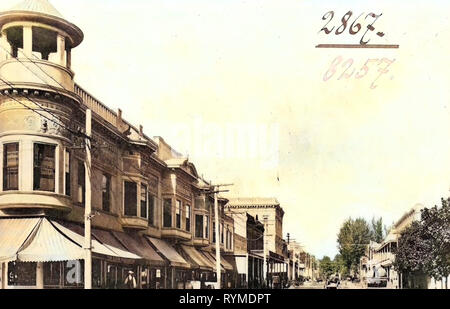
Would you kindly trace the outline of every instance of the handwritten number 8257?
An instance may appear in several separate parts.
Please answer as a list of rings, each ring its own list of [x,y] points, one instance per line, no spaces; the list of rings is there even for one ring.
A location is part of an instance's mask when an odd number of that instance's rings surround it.
[[[354,62],[353,59],[350,58],[343,62],[343,57],[338,55],[332,62],[329,68],[325,73],[323,78],[324,82],[329,80],[337,73],[338,69],[343,70],[337,79],[338,80],[351,78],[354,74],[355,79],[361,79],[368,74],[369,70],[369,64],[374,63],[378,63],[378,75],[374,81],[371,84],[370,88],[374,89],[378,86],[374,84],[382,75],[388,73],[389,71],[388,69],[392,63],[394,63],[395,59],[389,59],[385,58],[379,59],[368,59],[364,64],[358,71],[354,68],[350,71],[351,68]],[[382,65],[385,64],[385,66]]]

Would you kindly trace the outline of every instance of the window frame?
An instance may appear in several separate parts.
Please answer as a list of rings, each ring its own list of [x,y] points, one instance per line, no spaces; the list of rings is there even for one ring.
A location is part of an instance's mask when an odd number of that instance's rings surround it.
[[[133,181],[129,181],[125,180],[123,183],[123,215],[127,217],[137,217],[138,215],[138,183],[137,183]],[[127,209],[130,209],[125,205],[127,205],[126,200],[127,195],[126,184],[131,184],[135,186],[136,186],[136,191],[134,195],[135,200],[135,206],[133,209],[133,214],[127,214]],[[132,193],[130,196],[131,198],[133,195]]]
[[[49,143],[38,141],[33,141],[32,144],[33,148],[32,149],[33,171],[33,191],[42,192],[51,192],[56,193],[58,190],[58,170],[57,166],[59,161],[58,158],[57,154],[58,146],[57,144]],[[36,152],[35,154],[37,144],[38,145],[50,147],[53,147],[53,160],[54,164],[53,169],[53,176],[54,174],[53,181],[53,190],[45,190],[41,188],[36,189],[36,182],[35,184],[36,178],[35,173],[37,168],[35,164],[36,163],[35,158],[36,160]],[[42,165],[39,167],[42,168]]]
[[[181,221],[182,213],[182,201],[177,199],[175,205],[175,227],[179,229],[182,229],[182,219]]]
[[[140,210],[139,215],[141,218],[149,220],[148,219],[148,204],[149,196],[148,185],[144,183],[141,183],[140,186],[139,203]],[[143,192],[142,192],[145,187],[145,197],[144,195],[145,200],[146,201],[144,201],[142,200],[143,196]],[[142,212],[143,208],[146,210],[145,211],[145,216],[142,215]],[[143,203],[143,202],[145,202],[145,206],[143,207]]]
[[[185,207],[185,228],[187,232],[190,232],[191,230],[191,206],[190,204],[186,204]]]
[[[172,228],[173,226],[173,217],[172,213],[173,203],[173,199],[171,198],[164,198],[163,201],[163,224],[163,228]],[[168,205],[169,206],[169,210],[167,213],[166,211]],[[169,222],[166,221],[166,218],[170,219],[169,220]],[[170,225],[165,225],[168,223]],[[169,202],[171,203],[166,203]],[[166,216],[167,214],[167,218]]]
[[[2,185],[1,187],[2,191],[6,192],[11,191],[19,191],[20,189],[20,169],[21,161],[20,154],[21,146],[19,141],[13,141],[9,142],[6,142],[2,144],[2,157],[1,162],[2,166],[1,170],[2,174],[1,181],[2,179]],[[7,177],[8,173],[6,172],[8,168],[7,165],[7,153],[6,149],[8,145],[17,145],[17,188],[7,188]]]
[[[111,212],[111,188],[112,176],[106,173],[102,173],[101,193],[102,199],[102,210],[106,212]],[[108,180],[106,182],[107,185],[106,189],[107,201],[108,201],[107,205],[107,209],[105,209],[105,191],[103,185],[103,181],[104,179]]]

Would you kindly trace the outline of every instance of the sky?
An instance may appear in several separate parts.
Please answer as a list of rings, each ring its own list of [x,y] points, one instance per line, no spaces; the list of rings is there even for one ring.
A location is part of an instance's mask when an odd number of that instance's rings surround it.
[[[397,220],[417,203],[432,207],[449,194],[450,184],[450,128],[449,109],[450,26],[448,14],[450,4],[445,1],[353,1],[261,0],[257,1],[219,0],[50,0],[52,4],[69,20],[81,28],[85,35],[84,42],[73,51],[73,67],[76,82],[112,109],[121,108],[126,119],[136,125],[142,124],[147,135],[160,136],[190,159],[205,178],[216,183],[234,183],[226,197],[276,197],[285,211],[283,232],[304,245],[307,250],[318,257],[337,254],[336,236],[343,221],[350,217],[382,217],[387,226]],[[315,48],[317,44],[335,43],[358,44],[372,18],[363,19],[370,12],[381,15],[363,40],[371,39],[369,44],[399,44],[399,49],[335,49]],[[334,34],[343,23],[342,18],[349,10],[353,13],[341,35]],[[321,19],[330,10],[335,15],[326,27],[335,29],[329,35],[321,30],[330,18]],[[363,28],[353,36],[349,32],[350,25],[362,13],[353,26],[359,21]],[[2,0],[0,10],[12,6],[18,0]]]

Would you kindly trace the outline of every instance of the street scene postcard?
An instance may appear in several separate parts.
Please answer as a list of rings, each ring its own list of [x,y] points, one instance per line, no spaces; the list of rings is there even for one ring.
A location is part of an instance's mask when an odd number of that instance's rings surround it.
[[[307,293],[299,290],[355,290],[361,293],[406,293],[398,290],[448,290],[450,286],[450,2],[442,0],[126,0],[0,0],[0,287],[2,295],[25,289],[66,290],[120,290],[175,291],[170,300],[178,304],[270,304],[275,293]]]

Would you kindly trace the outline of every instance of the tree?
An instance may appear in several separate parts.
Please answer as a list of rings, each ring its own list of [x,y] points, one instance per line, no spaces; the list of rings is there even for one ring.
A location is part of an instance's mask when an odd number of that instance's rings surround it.
[[[335,266],[333,261],[328,256],[324,256],[320,261],[320,267],[321,277],[325,279],[329,278],[330,276],[336,272]]]
[[[443,278],[447,278],[450,274],[450,198],[446,200],[442,198],[441,201],[442,207],[438,208],[437,205],[430,209],[425,208],[422,212],[421,221],[423,228],[423,238],[427,239],[430,243],[431,248],[430,252],[431,258],[425,266],[425,270],[427,274],[438,280]],[[448,283],[446,279],[446,288],[448,288]]]
[[[365,253],[366,245],[369,244],[371,237],[371,231],[369,226],[367,222],[362,218],[358,218],[354,220],[350,218],[344,222],[339,232],[337,241],[338,243],[338,248],[343,260],[344,264],[348,271],[353,270],[355,273],[358,272],[360,259]]]
[[[426,208],[422,210],[421,218],[420,222],[414,222],[402,232],[398,242],[398,246],[396,252],[396,259],[393,266],[400,272],[405,273],[420,272],[428,275],[438,280],[446,278],[450,275],[450,199],[445,200],[441,198],[442,207],[435,206],[429,209]],[[446,279],[446,288],[448,288],[448,283]]]
[[[398,241],[398,245],[396,251],[396,257],[393,265],[396,270],[401,273],[405,273],[424,272],[431,259],[431,250],[432,246],[430,240],[424,237],[424,228],[420,222],[414,222],[402,232]]]
[[[381,217],[377,219],[374,217],[371,222],[371,240],[377,242],[377,243],[381,243],[383,240],[385,236],[383,222],[382,217]]]

